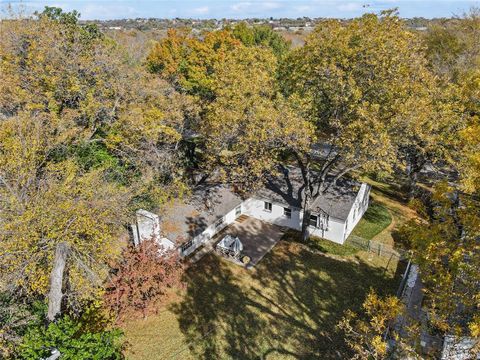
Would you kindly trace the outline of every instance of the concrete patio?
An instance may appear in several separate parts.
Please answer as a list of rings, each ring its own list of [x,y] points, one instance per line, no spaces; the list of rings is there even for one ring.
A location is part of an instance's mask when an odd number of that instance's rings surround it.
[[[281,238],[284,232],[283,228],[276,225],[270,224],[254,218],[242,215],[233,223],[229,225],[207,243],[193,256],[192,260],[197,261],[207,253],[213,251],[217,243],[227,234],[232,235],[239,238],[243,245],[242,256],[248,256],[250,259],[250,263],[246,265],[247,269],[255,266],[275,245]],[[242,266],[243,264],[227,258]]]

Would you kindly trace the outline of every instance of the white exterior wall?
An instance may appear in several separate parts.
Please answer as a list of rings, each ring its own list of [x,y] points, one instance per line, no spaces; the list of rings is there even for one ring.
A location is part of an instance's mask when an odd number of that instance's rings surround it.
[[[303,212],[301,209],[290,207],[284,204],[276,203],[268,199],[254,198],[249,198],[240,205],[242,209],[242,214],[273,224],[290,228],[300,231],[302,226]],[[319,237],[341,244],[343,244],[353,229],[361,219],[368,207],[370,188],[367,184],[362,184],[358,194],[348,216],[347,222],[329,216],[328,224],[328,228],[325,230],[309,226],[308,230],[310,235]],[[187,256],[190,254],[225,227],[235,221],[236,217],[234,208],[225,215],[223,224],[220,228],[215,228],[215,224],[212,224],[193,240],[193,245],[183,252],[179,251],[182,256]],[[272,203],[272,210],[267,212],[263,206],[265,201]],[[291,218],[287,218],[284,214],[284,207],[289,207],[291,210]]]
[[[224,222],[225,226],[232,223],[236,220],[235,209],[235,208],[230,211],[224,216]]]
[[[287,227],[298,230],[301,230],[302,218],[302,213],[299,208],[290,207],[286,205],[273,202],[267,199],[265,200],[257,198],[250,198],[243,203],[243,213],[247,215],[263,221],[278,225]],[[266,201],[272,203],[272,211],[266,211],[264,207],[264,202]],[[284,217],[284,208],[287,207],[291,209],[291,218]]]
[[[345,240],[349,236],[351,232],[361,219],[368,208],[369,202],[370,186],[364,183],[361,186],[354,203],[349,213],[347,220],[348,220],[347,225],[347,230],[345,236]]]
[[[288,206],[270,201],[267,199],[250,198],[243,203],[244,214],[256,218],[260,220],[278,225],[288,227],[300,231],[302,226],[303,216],[303,212],[301,209],[289,207],[292,209],[292,216],[290,219],[284,216],[283,212],[284,208]],[[310,235],[324,238],[331,241],[341,244],[343,244],[346,238],[345,233],[345,222],[341,220],[330,217],[328,225],[328,230],[322,231],[321,229],[309,226],[308,230]],[[272,210],[271,212],[264,210],[264,202],[266,201],[272,203]]]
[[[329,217],[327,230],[323,230],[319,228],[316,228],[310,225],[308,229],[310,235],[315,236],[326,239],[332,241],[336,243],[343,244],[346,238],[345,233],[345,222],[341,220]],[[315,213],[311,215],[316,215]]]

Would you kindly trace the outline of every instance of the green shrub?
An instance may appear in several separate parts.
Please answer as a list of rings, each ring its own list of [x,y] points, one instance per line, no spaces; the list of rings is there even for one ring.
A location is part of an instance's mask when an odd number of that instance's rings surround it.
[[[114,360],[123,358],[122,351],[123,346],[122,341],[123,336],[120,330],[105,330],[96,332],[82,331],[82,323],[73,319],[68,316],[65,316],[56,322],[53,322],[46,326],[38,326],[30,328],[24,338],[20,346],[19,355],[20,359],[29,359],[36,360],[48,357],[51,353],[51,349],[57,349],[61,354],[61,360]]]
[[[0,292],[0,359],[5,359],[14,358],[15,351],[22,338],[31,326],[39,326],[44,318],[46,310],[45,303],[37,300],[31,301],[22,297],[15,297],[12,293]]]
[[[108,167],[115,168],[119,167],[119,160],[110,153],[106,147],[102,143],[98,142],[89,143],[85,142],[77,145],[72,149],[73,154],[75,157],[78,163],[83,169],[88,170],[93,168],[104,167]]]

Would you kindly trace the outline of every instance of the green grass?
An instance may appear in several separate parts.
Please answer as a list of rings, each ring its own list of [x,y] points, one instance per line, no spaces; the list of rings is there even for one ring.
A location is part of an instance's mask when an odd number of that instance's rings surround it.
[[[294,242],[281,241],[253,270],[247,270],[213,255],[208,255],[198,263],[194,264],[185,275],[186,287],[178,301],[167,306],[166,310],[145,320],[132,320],[125,324],[126,338],[132,344],[127,354],[129,359],[239,359],[336,359],[347,358],[351,355],[344,341],[343,335],[335,327],[346,309],[359,310],[371,286],[382,294],[393,292],[398,283],[392,274],[361,260],[348,258],[336,259],[311,250],[307,247]]]
[[[390,226],[375,236],[373,240],[392,246],[395,245],[397,239],[395,234],[398,228],[410,220],[417,217],[416,211],[409,207],[404,193],[402,193],[401,184],[398,179],[390,178],[382,182],[374,180],[365,176],[362,180],[368,183],[372,186],[371,197],[372,201],[379,203],[388,209],[392,217],[392,222]]]
[[[374,287],[380,294],[393,293],[398,285],[398,275],[403,271],[402,264],[347,245],[339,245],[327,240],[313,237],[304,244],[299,244],[299,233],[288,231],[282,240],[253,270],[247,270],[212,255],[206,257],[190,268],[185,277],[186,289],[179,294],[178,301],[170,303],[158,314],[145,319],[132,319],[123,326],[130,346],[126,356],[132,360],[175,359],[193,360],[200,359],[261,359],[270,360],[303,359],[340,359],[352,357],[342,335],[335,327],[347,309],[359,310],[369,289]],[[368,180],[373,185],[372,198],[369,209],[352,233],[357,236],[393,245],[392,229],[416,215],[403,201],[401,194],[392,182],[379,183]]]
[[[356,254],[359,250],[352,246],[347,244],[343,245],[338,244],[332,241],[313,236],[306,240],[304,244],[310,248],[310,249],[324,253],[340,256],[350,256]],[[301,243],[301,233],[297,231],[293,230],[288,230],[282,238],[282,240]]]
[[[379,202],[375,201],[371,201],[368,209],[360,221],[353,230],[351,234],[352,235],[364,238],[369,240],[372,239],[390,225],[392,221],[392,217],[389,212],[386,206]]]

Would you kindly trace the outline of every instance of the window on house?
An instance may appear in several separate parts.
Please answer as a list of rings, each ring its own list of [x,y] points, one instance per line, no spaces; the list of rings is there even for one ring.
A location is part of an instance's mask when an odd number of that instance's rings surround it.
[[[288,218],[291,218],[291,209],[289,208],[284,208],[284,216]]]
[[[235,215],[237,218],[240,214],[241,216],[242,211],[241,210],[241,206],[239,206],[235,208]]]
[[[309,224],[310,226],[317,227],[318,225],[318,216],[314,215],[310,215]]]
[[[272,203],[268,202],[264,202],[264,210],[270,212],[272,211]]]
[[[181,245],[181,251],[183,252],[185,251],[193,245],[193,239],[190,240]]]
[[[215,224],[215,228],[218,228],[222,226],[224,221],[224,218],[223,217],[218,220],[217,221]]]

